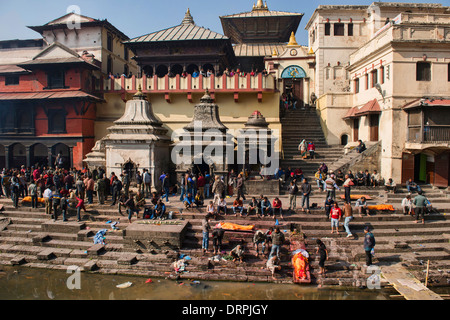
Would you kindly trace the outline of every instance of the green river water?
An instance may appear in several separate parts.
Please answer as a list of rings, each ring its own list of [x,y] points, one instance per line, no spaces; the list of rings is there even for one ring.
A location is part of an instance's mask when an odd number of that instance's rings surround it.
[[[148,278],[117,275],[105,275],[85,273],[80,274],[80,289],[69,289],[67,285],[68,278],[72,275],[63,271],[17,267],[0,267],[0,300],[227,300],[232,301],[273,300],[391,300],[391,295],[396,293],[392,290],[383,289],[376,290],[353,288],[343,288],[329,287],[319,288],[315,285],[274,284],[249,282],[243,283],[202,281],[198,283],[188,280],[181,282],[156,278],[146,284]],[[116,286],[128,282],[132,283],[131,287],[120,289]]]

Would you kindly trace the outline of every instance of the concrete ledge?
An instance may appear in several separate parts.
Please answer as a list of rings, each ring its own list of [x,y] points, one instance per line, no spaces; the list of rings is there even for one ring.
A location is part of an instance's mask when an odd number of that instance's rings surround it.
[[[26,261],[25,257],[19,256],[14,258],[10,260],[11,264],[11,265],[15,266],[18,265],[22,265],[28,262]]]
[[[90,256],[96,256],[102,254],[105,250],[105,249],[104,245],[100,244],[96,244],[89,248],[88,247],[87,254]]]
[[[137,259],[135,255],[123,255],[117,260],[117,264],[120,265],[131,265],[136,263],[137,261]]]
[[[83,222],[74,222],[52,221],[48,221],[41,224],[42,231],[50,233],[54,232],[55,233],[77,233],[81,230],[83,230],[86,228],[86,224]]]
[[[37,259],[40,260],[50,260],[54,258],[55,258],[55,256],[53,252],[53,249],[45,249],[37,254]]]

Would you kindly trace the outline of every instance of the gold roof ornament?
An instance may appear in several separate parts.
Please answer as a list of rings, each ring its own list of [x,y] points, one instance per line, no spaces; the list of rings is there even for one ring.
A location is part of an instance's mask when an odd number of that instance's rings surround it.
[[[275,47],[273,50],[272,56],[278,56],[279,55],[277,50]]]
[[[290,38],[288,45],[289,46],[298,46],[294,32],[292,32]]]
[[[258,0],[255,6],[255,3],[253,6],[253,11],[257,10],[261,10],[268,11],[267,1],[265,4],[264,4],[262,0]]]
[[[314,52],[311,46],[308,52],[309,55],[314,55]]]
[[[196,25],[195,24],[194,20],[190,12],[190,9],[188,8],[186,13],[184,19],[183,19],[181,24],[192,24]]]

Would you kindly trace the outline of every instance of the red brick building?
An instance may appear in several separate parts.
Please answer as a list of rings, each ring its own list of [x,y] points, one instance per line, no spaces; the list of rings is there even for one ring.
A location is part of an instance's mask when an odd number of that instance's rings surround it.
[[[91,150],[95,143],[94,128],[96,103],[103,100],[92,94],[93,82],[93,72],[100,70],[100,63],[87,54],[80,56],[74,51],[57,42],[44,49],[31,60],[14,65],[4,65],[0,67],[0,167],[14,167],[39,165],[54,166],[56,157],[61,152],[64,158],[64,166],[81,168],[83,158]]]

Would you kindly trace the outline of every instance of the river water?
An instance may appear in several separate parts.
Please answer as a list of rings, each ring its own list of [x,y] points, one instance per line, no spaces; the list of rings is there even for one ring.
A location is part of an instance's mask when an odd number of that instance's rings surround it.
[[[375,290],[352,288],[319,288],[315,285],[297,285],[285,284],[217,282],[208,281],[196,282],[188,280],[181,282],[156,278],[147,283],[148,278],[113,275],[107,275],[80,273],[79,282],[70,280],[71,274],[61,271],[17,267],[0,267],[0,300],[245,300],[249,301],[254,300],[389,300],[394,291],[385,289]],[[120,289],[115,286],[128,282],[132,283],[131,287]],[[68,284],[78,284],[81,289],[69,289]]]

